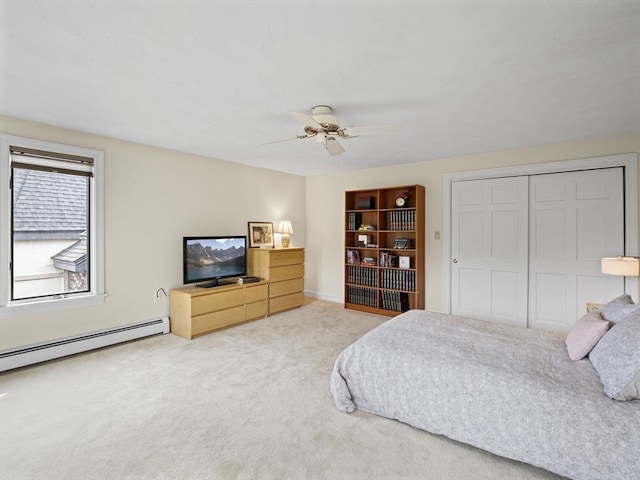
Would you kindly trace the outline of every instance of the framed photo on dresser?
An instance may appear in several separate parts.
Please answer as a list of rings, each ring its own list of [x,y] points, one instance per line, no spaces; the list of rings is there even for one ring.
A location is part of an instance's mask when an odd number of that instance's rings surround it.
[[[274,248],[273,222],[248,222],[249,236],[249,248]]]

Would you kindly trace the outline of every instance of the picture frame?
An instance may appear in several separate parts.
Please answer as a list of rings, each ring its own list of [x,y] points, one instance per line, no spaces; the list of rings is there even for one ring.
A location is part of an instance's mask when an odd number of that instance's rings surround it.
[[[249,238],[249,248],[274,248],[273,222],[248,222]]]

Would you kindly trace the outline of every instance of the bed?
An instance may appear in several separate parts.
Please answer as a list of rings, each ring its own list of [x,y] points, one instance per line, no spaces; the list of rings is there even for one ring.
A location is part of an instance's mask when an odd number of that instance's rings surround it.
[[[475,446],[501,456],[531,464],[573,479],[640,479],[640,404],[638,400],[622,401],[613,400],[604,393],[599,373],[588,358],[573,362],[567,354],[566,335],[516,327],[419,310],[411,310],[382,324],[346,348],[336,360],[331,378],[331,389],[337,408],[346,414],[358,410],[401,421],[418,428]],[[636,325],[640,332],[640,316]],[[615,325],[603,338],[615,330]],[[621,327],[616,333],[625,334]]]

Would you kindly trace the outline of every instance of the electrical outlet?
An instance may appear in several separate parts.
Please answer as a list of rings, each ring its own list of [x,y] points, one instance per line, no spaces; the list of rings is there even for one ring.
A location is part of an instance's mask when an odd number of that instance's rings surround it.
[[[434,239],[436,240],[440,240],[440,231],[435,231],[434,234]]]

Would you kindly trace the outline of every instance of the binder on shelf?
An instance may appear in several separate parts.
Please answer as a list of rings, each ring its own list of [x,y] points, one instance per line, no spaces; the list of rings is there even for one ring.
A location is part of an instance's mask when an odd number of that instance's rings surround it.
[[[362,214],[357,212],[350,212],[348,213],[347,222],[347,230],[358,230],[362,224]]]
[[[358,208],[361,209],[375,209],[376,207],[376,197],[374,196],[361,196],[358,200]]]

